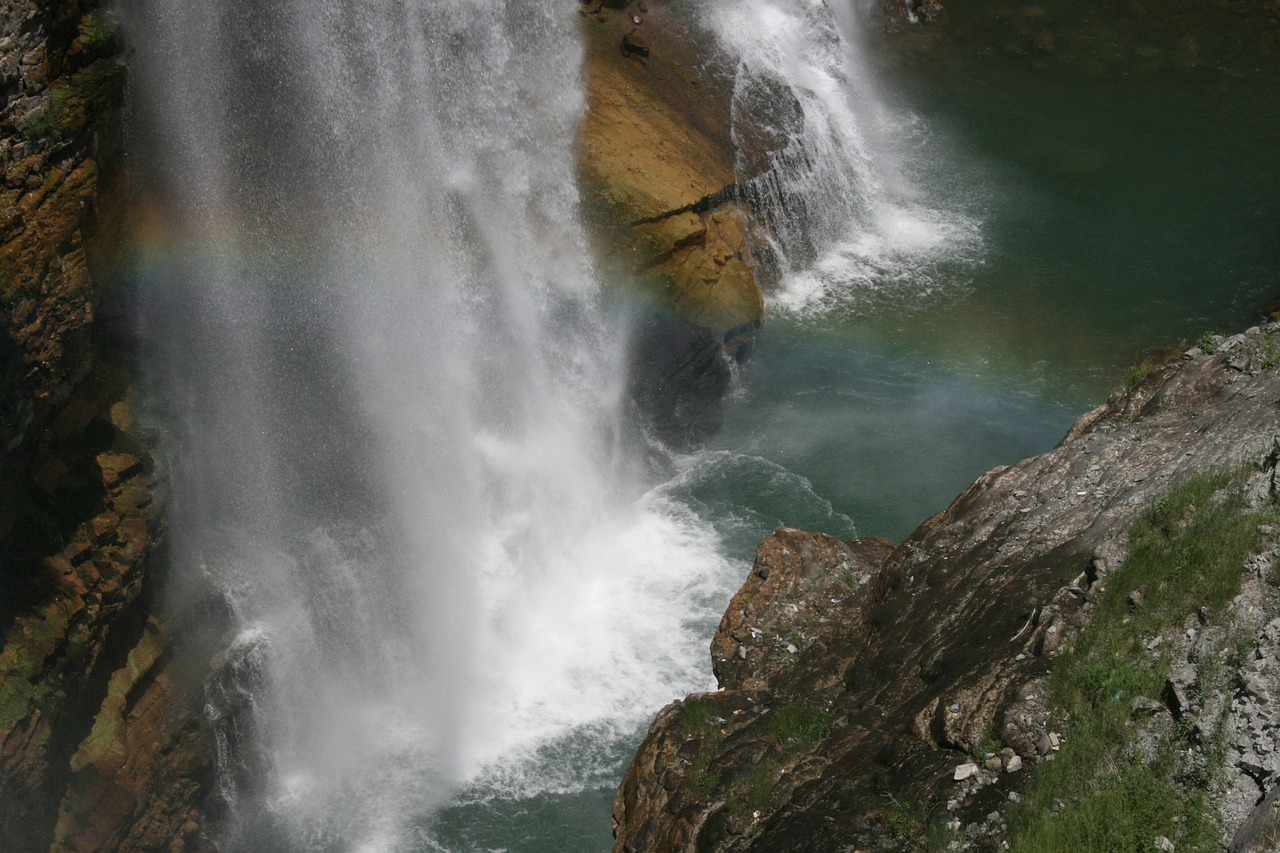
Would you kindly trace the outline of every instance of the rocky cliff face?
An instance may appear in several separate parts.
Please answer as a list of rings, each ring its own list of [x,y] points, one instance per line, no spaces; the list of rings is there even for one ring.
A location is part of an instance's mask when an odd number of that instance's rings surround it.
[[[200,806],[210,788],[212,755],[207,732],[198,723],[200,675],[177,677],[178,660],[164,622],[150,612],[157,593],[161,494],[146,441],[135,424],[127,356],[130,342],[109,288],[121,208],[112,204],[114,150],[124,86],[121,40],[97,3],[14,0],[0,9],[0,84],[6,99],[0,122],[0,411],[0,720],[0,848],[17,851],[198,848]],[[184,660],[185,672],[202,672]]]
[[[1058,447],[1044,455],[986,473],[952,504],[895,547],[878,540],[846,542],[783,528],[760,545],[752,572],[724,616],[710,648],[720,692],[688,697],[660,712],[617,793],[614,810],[616,851],[792,851],[923,848],[894,818],[897,803],[922,804],[930,819],[960,831],[952,849],[999,845],[1005,814],[1035,765],[1052,759],[1066,721],[1045,702],[1044,675],[1090,622],[1109,577],[1125,562],[1129,529],[1165,489],[1195,474],[1243,463],[1255,472],[1247,483],[1257,501],[1274,497],[1280,371],[1272,366],[1280,328],[1274,325],[1226,340],[1218,353],[1193,352],[1081,418]],[[1268,652],[1274,631],[1275,586],[1258,580],[1258,565],[1269,566],[1270,552],[1262,549],[1252,560],[1254,579],[1223,613],[1190,613],[1194,626],[1175,626],[1172,659],[1192,668],[1175,673],[1164,701],[1150,700],[1153,719],[1189,719],[1207,703],[1231,739],[1219,778],[1199,783],[1220,802],[1226,842],[1246,820],[1262,826],[1257,804],[1274,791],[1278,769],[1265,742],[1274,739],[1273,722],[1251,719],[1252,709],[1280,694],[1280,675]],[[1191,647],[1207,626],[1239,638],[1238,676],[1215,694],[1190,662],[1220,659]]]

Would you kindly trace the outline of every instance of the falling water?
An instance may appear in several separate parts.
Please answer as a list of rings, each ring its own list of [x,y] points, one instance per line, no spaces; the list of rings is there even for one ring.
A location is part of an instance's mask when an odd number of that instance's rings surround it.
[[[828,313],[867,290],[906,284],[914,299],[934,284],[938,262],[973,261],[980,245],[978,222],[936,178],[946,167],[937,148],[924,148],[931,142],[928,127],[911,111],[888,103],[864,55],[861,30],[864,19],[876,13],[851,0],[718,0],[706,6],[701,18],[737,63],[732,107],[734,128],[740,142],[739,176],[773,246],[780,287],[771,296],[773,308],[801,314]],[[761,165],[753,144],[763,134],[776,146]]]
[[[187,587],[207,586],[223,598],[238,628],[223,674],[248,701],[236,728],[255,732],[250,745],[222,735],[223,784],[238,849],[434,849],[430,816],[464,790],[502,798],[611,786],[638,729],[668,699],[706,686],[705,635],[740,570],[724,561],[708,526],[653,483],[634,452],[639,432],[624,419],[622,323],[603,304],[580,229],[572,141],[583,106],[574,16],[559,4],[489,0],[303,0],[133,3],[124,10],[135,56],[135,163],[144,204],[143,295],[169,439],[175,564]],[[231,712],[211,696],[210,717]]]

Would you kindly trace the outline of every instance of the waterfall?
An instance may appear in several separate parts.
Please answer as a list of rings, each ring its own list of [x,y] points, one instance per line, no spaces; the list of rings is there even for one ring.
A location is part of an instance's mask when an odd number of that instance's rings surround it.
[[[739,178],[770,243],[779,281],[770,307],[796,314],[827,314],[855,303],[866,292],[906,285],[914,299],[931,286],[937,263],[974,262],[980,247],[979,220],[945,186],[946,156],[932,144],[929,128],[913,113],[888,101],[863,49],[862,22],[878,12],[852,0],[717,0],[704,6],[701,21],[736,63],[732,109],[735,135],[739,138]],[[757,147],[762,136],[775,146],[762,163]]]
[[[580,227],[572,140],[583,106],[574,15],[560,4],[495,0],[227,0],[220,2],[127,0],[121,13],[134,46],[132,157],[144,245],[138,285],[173,492],[169,507],[176,597],[208,589],[221,596],[237,627],[223,675],[245,699],[253,743],[220,743],[235,849],[433,849],[430,817],[463,791],[502,798],[613,785],[637,730],[668,699],[706,686],[705,637],[741,570],[726,563],[710,528],[652,480],[624,414],[623,326],[601,297]],[[210,717],[228,713],[211,698]]]

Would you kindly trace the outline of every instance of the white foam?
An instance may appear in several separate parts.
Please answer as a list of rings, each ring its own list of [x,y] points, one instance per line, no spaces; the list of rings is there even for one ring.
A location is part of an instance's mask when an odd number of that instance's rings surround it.
[[[703,19],[738,62],[734,124],[758,123],[779,110],[779,86],[799,109],[786,146],[770,157],[771,170],[760,176],[740,173],[776,253],[781,275],[778,288],[768,296],[774,309],[803,314],[823,313],[856,303],[870,289],[911,285],[921,292],[942,282],[938,264],[958,260],[971,262],[980,243],[980,220],[927,176],[919,161],[943,156],[922,120],[908,110],[888,103],[862,57],[860,18],[867,10],[813,0],[724,0],[707,4]],[[934,164],[935,175],[946,171]]]

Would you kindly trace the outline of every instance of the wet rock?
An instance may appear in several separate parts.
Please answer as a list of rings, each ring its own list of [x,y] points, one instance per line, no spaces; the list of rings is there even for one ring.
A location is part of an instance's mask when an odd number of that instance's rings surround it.
[[[658,7],[645,19],[643,36],[626,15],[604,13],[602,23],[583,23],[587,52],[583,67],[588,107],[578,132],[579,163],[585,197],[604,214],[599,238],[614,266],[606,277],[631,284],[638,299],[632,354],[632,395],[655,419],[663,439],[678,445],[698,442],[719,427],[721,399],[728,387],[731,366],[748,358],[764,318],[764,301],[750,263],[754,245],[748,211],[737,190],[737,150],[731,129],[731,92],[717,81],[728,79],[700,51],[680,21]],[[661,43],[662,51],[653,54],[649,45]]]

